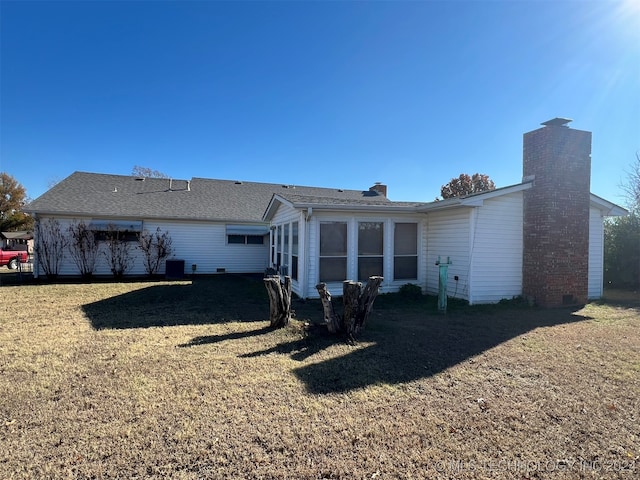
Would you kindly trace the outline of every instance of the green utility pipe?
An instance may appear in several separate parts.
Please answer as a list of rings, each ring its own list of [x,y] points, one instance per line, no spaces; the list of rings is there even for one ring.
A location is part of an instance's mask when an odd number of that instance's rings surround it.
[[[448,270],[449,265],[451,265],[450,257],[447,256],[446,262],[442,262],[439,255],[436,263],[439,267],[439,282],[438,305],[438,311],[442,313],[446,313],[447,307],[447,292]]]

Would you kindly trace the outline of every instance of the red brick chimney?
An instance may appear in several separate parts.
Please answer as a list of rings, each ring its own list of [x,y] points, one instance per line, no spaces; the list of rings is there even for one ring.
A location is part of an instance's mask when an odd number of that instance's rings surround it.
[[[531,299],[538,305],[545,307],[554,307],[583,304],[587,302],[588,290],[589,224],[591,155],[591,132],[570,129],[566,125],[572,120],[557,118],[543,123],[541,128],[524,134],[523,149],[523,177],[534,177],[532,189],[524,191],[523,295]]]
[[[374,191],[381,195],[385,196],[386,198],[387,194],[387,185],[385,185],[379,182],[376,182],[373,186],[369,188],[370,191]]]

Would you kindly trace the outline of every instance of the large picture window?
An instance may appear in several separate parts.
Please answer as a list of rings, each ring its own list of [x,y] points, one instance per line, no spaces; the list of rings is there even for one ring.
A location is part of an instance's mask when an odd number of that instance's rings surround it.
[[[347,224],[344,222],[333,222],[331,223],[320,223],[320,230],[319,275],[321,282],[344,281],[347,276]]]
[[[358,277],[359,281],[365,281],[371,276],[383,276],[383,252],[384,224],[381,222],[358,222]]]
[[[418,270],[417,266],[418,262],[417,249],[417,223],[396,223],[394,234],[394,280],[413,280],[417,279]]]

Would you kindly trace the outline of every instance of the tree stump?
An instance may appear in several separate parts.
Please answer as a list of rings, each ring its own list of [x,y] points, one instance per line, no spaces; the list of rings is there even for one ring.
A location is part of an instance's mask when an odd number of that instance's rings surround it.
[[[318,291],[323,305],[324,319],[327,324],[330,333],[345,332],[351,341],[364,327],[371,311],[381,283],[384,277],[376,276],[371,276],[363,290],[362,283],[349,280],[343,282],[343,297],[344,309],[342,317],[336,314],[331,299],[331,295],[323,282],[315,286]]]
[[[364,329],[369,316],[373,307],[373,304],[379,292],[379,288],[384,278],[380,276],[373,276],[369,278],[364,290],[359,298],[359,308],[360,316],[357,324],[359,329]]]
[[[270,304],[270,326],[274,328],[282,328],[289,324],[291,316],[291,277],[285,276],[283,282],[278,275],[274,275],[263,278],[263,280],[269,296]]]
[[[323,308],[324,320],[330,333],[339,333],[341,329],[341,319],[335,312],[332,302],[330,292],[328,291],[325,283],[321,283],[315,286],[319,293]]]

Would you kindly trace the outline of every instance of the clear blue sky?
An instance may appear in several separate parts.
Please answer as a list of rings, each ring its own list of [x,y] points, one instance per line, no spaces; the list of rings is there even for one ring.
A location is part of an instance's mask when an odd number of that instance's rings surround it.
[[[559,116],[573,118],[572,128],[593,131],[592,192],[618,203],[624,203],[619,186],[640,148],[640,1],[307,2],[112,1],[45,2],[1,0],[0,167],[24,185],[30,198],[42,195],[52,181],[60,180],[76,170],[129,175],[135,165],[152,168],[175,178],[199,177],[364,189],[379,181],[388,185],[391,200],[431,201],[440,194],[440,186],[461,173],[486,173],[501,187],[520,182],[522,174],[522,134],[539,127],[540,122]]]

